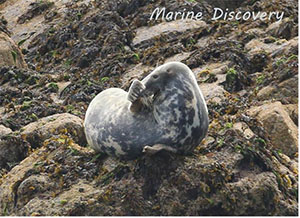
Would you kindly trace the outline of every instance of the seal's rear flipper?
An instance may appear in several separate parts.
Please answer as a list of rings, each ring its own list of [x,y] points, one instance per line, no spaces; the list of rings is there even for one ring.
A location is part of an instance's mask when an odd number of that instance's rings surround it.
[[[145,146],[143,149],[143,153],[150,155],[153,155],[158,152],[162,150],[165,150],[173,153],[177,153],[177,150],[169,146],[161,144],[156,144],[152,146]]]

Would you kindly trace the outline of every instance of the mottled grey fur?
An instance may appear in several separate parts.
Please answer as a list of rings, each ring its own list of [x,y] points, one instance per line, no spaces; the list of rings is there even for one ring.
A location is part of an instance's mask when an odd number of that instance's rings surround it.
[[[87,140],[90,146],[97,151],[105,152],[110,155],[128,159],[132,159],[142,155],[144,146],[164,145],[159,147],[170,147],[170,150],[180,153],[189,153],[200,143],[207,133],[208,127],[208,113],[205,101],[192,72],[185,64],[178,62],[170,62],[159,67],[141,81],[135,80],[129,89],[128,93],[121,89],[115,88],[111,88],[103,91],[94,98],[90,104],[87,111],[84,123]]]

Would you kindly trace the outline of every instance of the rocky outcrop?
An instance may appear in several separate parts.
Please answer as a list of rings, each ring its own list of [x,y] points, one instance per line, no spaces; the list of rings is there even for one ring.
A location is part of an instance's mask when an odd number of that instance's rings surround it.
[[[2,32],[0,32],[0,66],[16,66],[19,68],[26,68],[27,66],[24,60],[22,52],[20,50],[15,43],[9,36]]]
[[[29,152],[30,148],[29,143],[24,140],[19,136],[9,135],[5,135],[0,138],[0,170],[4,168],[6,169],[10,169],[17,164],[27,156]]]
[[[196,77],[197,81],[205,99],[211,101],[211,102],[220,103],[220,101],[224,99],[226,91],[225,91],[223,86],[221,85],[226,79],[226,70],[227,72],[229,62],[226,62],[222,63],[213,63],[205,65],[199,68],[194,69],[194,73]]]
[[[233,125],[233,129],[235,129],[243,134],[245,138],[249,139],[253,137],[254,135],[255,137],[255,135],[251,129],[249,128],[245,122],[238,122],[234,124]]]
[[[288,103],[297,104],[298,102],[298,93],[297,89],[298,85],[298,75],[294,76],[294,77],[284,81],[278,84],[267,86],[263,88],[258,92],[257,96],[259,100],[266,100],[273,99],[282,101],[284,103]]]
[[[26,126],[19,131],[14,132],[9,135],[6,134],[0,138],[0,169],[4,168],[9,169],[18,163],[26,157],[32,149],[40,148],[45,140],[61,134],[65,134],[65,136],[71,138],[65,139],[60,139],[65,141],[66,144],[69,140],[73,140],[81,144],[86,144],[83,128],[83,123],[81,119],[73,115],[66,113],[62,114],[58,114],[46,117],[41,119]],[[5,128],[6,133],[10,133],[9,129]]]
[[[150,27],[141,27],[137,29],[137,33],[134,39],[133,40],[133,45],[140,46],[141,46],[142,42],[156,37],[157,39],[160,35],[165,34],[167,34],[171,32],[175,32],[175,31],[179,33],[185,32],[194,29],[203,29],[208,28],[207,24],[203,21],[185,20],[175,20],[177,21],[167,22],[163,22],[159,24],[149,28]]]
[[[258,120],[259,120],[263,123],[264,127],[269,135],[271,140],[274,147],[290,157],[294,156],[298,150],[298,131],[297,127],[289,116],[284,107],[280,102],[276,102],[257,107],[252,108],[248,111],[250,116],[257,116]]]
[[[282,210],[283,205],[287,204],[285,197],[279,190],[276,176],[263,165],[262,159],[257,159],[253,162],[238,150],[226,147],[222,148],[220,152],[215,152],[205,155],[198,155],[191,157],[181,157],[164,153],[151,157],[144,157],[134,161],[121,162],[110,157],[96,156],[78,151],[76,145],[72,143],[63,143],[61,138],[45,140],[43,147],[37,150],[8,173],[0,182],[0,206],[3,214],[26,215],[178,215],[182,214],[195,215],[221,215],[232,214],[239,215],[243,214],[253,215],[294,214],[297,210],[295,204]],[[254,164],[249,171],[248,164]],[[283,165],[277,160],[279,167]],[[242,202],[237,199],[244,198]]]
[[[83,144],[85,143],[85,137],[83,129],[83,121],[76,116],[66,113],[61,114],[57,114],[46,117],[38,120],[38,121],[31,123],[27,125],[21,129],[21,136],[25,139],[30,143],[32,147],[36,148],[41,146],[44,141],[54,135],[59,135],[57,134],[65,133],[65,134],[69,133],[72,138],[78,143]]]
[[[298,125],[298,104],[286,104],[288,105],[284,105],[284,106],[286,110],[289,114],[290,118],[294,121],[295,125],[299,126]]]
[[[266,30],[271,36],[278,38],[283,38],[289,40],[291,37],[296,35],[295,32],[296,30],[294,29],[293,20],[289,18],[285,18],[280,22],[276,22],[270,25]]]
[[[0,125],[4,132],[0,139],[0,215],[42,215],[47,216],[66,215],[146,215],[219,215],[283,215],[298,215],[298,159],[297,155],[298,97],[297,89],[298,81],[298,7],[294,0],[226,1],[157,1],[134,0],[106,1],[76,0],[54,1],[17,0],[0,3],[0,10],[7,22],[0,20],[0,30],[10,34],[12,39],[21,46],[30,70],[13,67],[0,67]],[[180,61],[188,65],[195,74],[199,86],[207,103],[210,124],[207,136],[191,155],[183,156],[162,151],[152,156],[142,156],[132,161],[121,161],[93,151],[87,147],[83,131],[82,121],[89,103],[102,90],[112,87],[120,87],[127,90],[133,79],[146,77],[155,67],[169,61]],[[212,5],[233,8],[242,11],[284,11],[284,19],[279,23],[274,20],[236,21],[211,21]],[[202,21],[181,20],[166,22],[160,19],[149,21],[152,10],[166,6],[166,11],[202,11],[204,16]]]
[[[12,132],[12,130],[8,128],[3,125],[0,125],[0,137],[4,135],[6,135]]]
[[[275,205],[274,200],[279,199],[283,200],[279,193],[279,191],[276,184],[277,184],[276,176],[273,173],[267,172],[256,175],[254,177],[250,177],[244,178],[237,182],[230,184],[228,188],[230,194],[224,196],[223,201],[227,202],[226,199],[230,199],[230,201],[237,201],[236,207],[234,211],[234,215],[242,215],[246,214],[250,215],[271,215],[273,209]],[[291,211],[296,211],[297,210],[295,206],[292,208],[290,208],[290,211],[281,211],[285,214],[291,214]],[[238,201],[243,195],[248,195],[244,202]],[[256,214],[254,211],[250,211],[249,208],[250,207],[256,208]],[[279,207],[285,207],[288,205],[280,205],[287,203],[281,202]]]

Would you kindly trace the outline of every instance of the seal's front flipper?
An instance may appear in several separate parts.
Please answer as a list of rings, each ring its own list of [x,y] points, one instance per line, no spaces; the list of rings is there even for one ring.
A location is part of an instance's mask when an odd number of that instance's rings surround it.
[[[147,97],[144,97],[143,94],[146,88],[144,84],[140,81],[138,80],[134,80],[129,89],[127,98],[131,103],[129,107],[129,110],[132,112],[136,113],[148,107],[147,105],[149,104],[148,101]]]
[[[127,99],[132,103],[133,103],[141,97],[142,93],[146,88],[144,84],[140,81],[135,79],[131,85],[129,89]]]
[[[161,144],[156,144],[152,146],[145,146],[143,149],[143,153],[147,154],[148,155],[153,155],[162,150],[165,150],[173,153],[177,153],[177,150],[169,146]]]

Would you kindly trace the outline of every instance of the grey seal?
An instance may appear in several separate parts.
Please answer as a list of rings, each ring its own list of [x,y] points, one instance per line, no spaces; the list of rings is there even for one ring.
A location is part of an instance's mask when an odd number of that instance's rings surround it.
[[[128,92],[118,88],[110,88],[99,93],[91,102],[87,110],[84,122],[85,135],[88,143],[95,151],[102,152],[125,159],[133,159],[139,157],[145,152],[151,154],[163,149],[178,153],[184,154],[191,153],[196,146],[198,146],[206,134],[208,129],[208,112],[206,104],[193,73],[187,65],[179,62],[170,62],[158,67],[146,77],[142,81],[134,80],[131,85]]]

